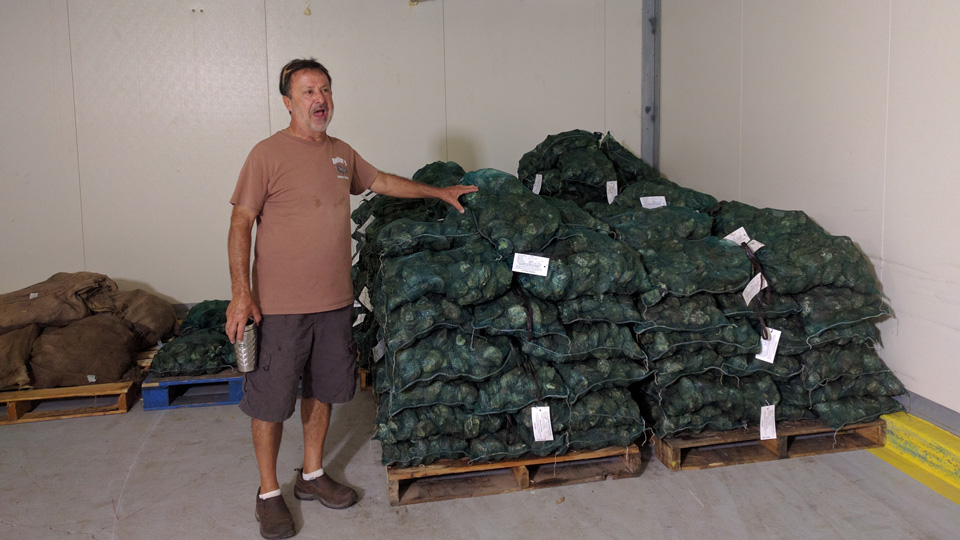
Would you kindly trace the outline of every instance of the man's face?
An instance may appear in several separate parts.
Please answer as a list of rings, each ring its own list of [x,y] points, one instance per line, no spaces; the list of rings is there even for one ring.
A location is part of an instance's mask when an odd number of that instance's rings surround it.
[[[332,118],[334,110],[331,87],[328,78],[320,70],[299,70],[291,76],[290,87],[291,97],[283,96],[283,100],[286,107],[291,113],[291,120],[302,130],[306,130],[318,135],[325,132]]]

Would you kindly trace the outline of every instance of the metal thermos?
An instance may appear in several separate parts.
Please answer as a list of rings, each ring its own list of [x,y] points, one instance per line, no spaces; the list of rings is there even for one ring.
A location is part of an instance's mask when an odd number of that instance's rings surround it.
[[[256,370],[258,353],[257,332],[255,321],[252,319],[248,319],[248,323],[245,328],[242,337],[235,342],[234,346],[237,363],[237,370],[244,373]]]

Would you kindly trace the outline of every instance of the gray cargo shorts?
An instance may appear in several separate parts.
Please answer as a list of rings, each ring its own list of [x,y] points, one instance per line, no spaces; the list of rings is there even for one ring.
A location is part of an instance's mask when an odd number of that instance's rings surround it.
[[[356,357],[352,334],[352,305],[333,311],[307,314],[285,315],[263,315],[258,331],[259,355],[257,369],[245,374],[243,386],[244,394],[239,407],[249,416],[268,422],[283,422],[294,414],[299,382],[302,376],[302,398],[314,398],[323,403],[345,403],[353,398],[356,386]]]

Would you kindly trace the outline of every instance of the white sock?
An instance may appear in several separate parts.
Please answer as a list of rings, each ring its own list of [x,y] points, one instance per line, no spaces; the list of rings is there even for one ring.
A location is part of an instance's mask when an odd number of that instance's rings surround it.
[[[278,489],[273,491],[259,495],[260,500],[264,500],[281,495],[281,491],[282,490]]]
[[[318,478],[324,474],[322,467],[320,469],[314,472],[308,474],[301,472],[303,480],[308,481]]]

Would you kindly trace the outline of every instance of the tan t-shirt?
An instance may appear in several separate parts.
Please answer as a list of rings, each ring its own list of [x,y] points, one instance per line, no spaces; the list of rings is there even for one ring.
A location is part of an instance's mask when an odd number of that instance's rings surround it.
[[[230,204],[242,206],[258,214],[253,273],[253,297],[264,314],[300,314],[335,310],[353,304],[353,289],[351,280],[350,195],[363,193],[374,182],[378,171],[344,142],[328,136],[323,142],[307,141],[282,131],[258,143],[250,153],[240,173]]]

